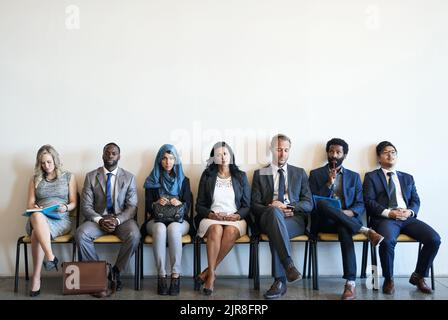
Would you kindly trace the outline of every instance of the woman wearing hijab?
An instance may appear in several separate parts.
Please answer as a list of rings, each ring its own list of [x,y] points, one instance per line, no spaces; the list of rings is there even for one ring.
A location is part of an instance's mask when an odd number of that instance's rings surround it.
[[[216,268],[232,248],[238,238],[246,234],[247,224],[244,219],[249,216],[250,204],[250,188],[246,174],[236,166],[233,152],[229,145],[224,142],[217,142],[211,151],[207,167],[204,171],[200,180],[196,208],[197,214],[195,218],[196,225],[199,225],[197,236],[207,238],[207,251],[208,267],[197,276],[196,281],[204,285],[203,294],[208,295],[212,294],[214,285]]]
[[[154,252],[154,256],[158,273],[158,282],[157,291],[159,295],[178,295],[180,290],[180,283],[182,252],[182,236],[188,233],[190,225],[185,218],[182,223],[176,222],[164,223],[155,221],[155,213],[154,209],[157,204],[161,206],[181,206],[179,210],[187,217],[189,212],[191,195],[189,179],[185,177],[177,151],[173,145],[165,144],[159,150],[155,160],[154,167],[144,183],[145,193],[146,215],[149,219],[145,222],[147,233],[153,237]],[[167,242],[170,257],[171,267],[170,273],[171,279],[169,289],[167,284],[168,276],[166,270],[166,246]]]

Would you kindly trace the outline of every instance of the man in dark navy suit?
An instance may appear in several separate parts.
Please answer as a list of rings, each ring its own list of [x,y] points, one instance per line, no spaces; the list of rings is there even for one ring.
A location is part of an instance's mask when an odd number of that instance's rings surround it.
[[[420,203],[413,177],[406,173],[395,170],[397,151],[394,145],[386,140],[377,144],[376,151],[381,168],[366,174],[364,181],[364,202],[373,227],[385,237],[380,246],[379,251],[384,280],[383,289],[384,294],[392,294],[394,290],[393,272],[394,250],[398,235],[402,232],[423,244],[423,248],[419,253],[415,270],[408,281],[424,293],[432,293],[431,289],[423,278],[428,276],[429,270],[438,251],[441,241],[440,237],[436,231],[425,223],[417,219]]]
[[[323,200],[317,201],[316,207],[311,216],[312,220],[311,234],[316,235],[319,231],[322,232],[338,233],[342,253],[343,267],[344,273],[343,277],[346,281],[341,299],[346,300],[351,300],[356,298],[355,288],[356,272],[356,258],[353,240],[352,236],[357,233],[362,233],[366,235],[373,245],[377,245],[383,240],[382,236],[374,231],[363,226],[362,217],[365,211],[362,195],[362,186],[359,174],[343,167],[342,164],[348,154],[349,146],[344,140],[337,138],[332,138],[326,145],[328,164],[324,166],[311,171],[309,181],[312,194],[314,195],[336,199],[340,201],[341,208],[332,206],[329,201]]]

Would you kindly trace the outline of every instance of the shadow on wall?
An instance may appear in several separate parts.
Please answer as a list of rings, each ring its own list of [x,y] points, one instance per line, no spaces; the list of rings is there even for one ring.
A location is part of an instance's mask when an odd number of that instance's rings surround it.
[[[366,173],[371,171],[377,169],[379,166],[376,154],[376,144],[373,144],[364,148],[363,147],[363,152],[361,152],[361,160],[360,158],[361,163],[368,163],[368,168],[364,168],[359,172],[361,177],[362,182]]]
[[[0,241],[2,248],[2,255],[1,260],[3,264],[9,268],[8,274],[13,274],[15,263],[15,255],[11,255],[11,246],[10,239],[17,239],[20,235],[25,235],[25,230],[26,218],[21,215],[24,211],[26,209],[28,188],[28,184],[33,173],[35,155],[30,158],[29,152],[19,152],[14,155],[14,160],[12,163],[12,168],[3,174],[11,176],[9,177],[14,180],[12,184],[13,186],[11,190],[9,190],[10,194],[9,199],[5,199],[6,207],[4,208],[0,208],[2,219],[2,225],[7,226],[0,235]],[[1,163],[8,163],[2,160]],[[9,158],[7,162],[11,163]]]

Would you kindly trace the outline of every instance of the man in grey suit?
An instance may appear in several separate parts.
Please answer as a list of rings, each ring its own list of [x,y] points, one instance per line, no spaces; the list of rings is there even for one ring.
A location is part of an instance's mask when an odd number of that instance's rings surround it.
[[[122,286],[120,274],[127,266],[132,256],[137,250],[140,239],[140,231],[134,217],[136,213],[138,203],[135,178],[133,174],[117,166],[120,158],[120,147],[114,143],[108,143],[103,149],[103,157],[104,166],[90,172],[86,176],[82,193],[80,210],[86,221],[78,228],[75,236],[81,261],[99,260],[93,241],[98,237],[109,234],[114,234],[123,241],[115,264],[112,270],[117,280],[117,290],[121,290]]]
[[[291,145],[291,141],[286,135],[278,134],[272,138],[271,145],[272,163],[266,167],[255,171],[252,186],[251,206],[262,233],[268,234],[272,261],[272,273],[275,280],[271,287],[263,296],[267,299],[278,298],[286,293],[286,280],[294,282],[303,278],[296,268],[291,257],[291,250],[290,239],[305,233],[308,213],[313,209],[312,197],[308,182],[308,177],[303,169],[287,164]]]

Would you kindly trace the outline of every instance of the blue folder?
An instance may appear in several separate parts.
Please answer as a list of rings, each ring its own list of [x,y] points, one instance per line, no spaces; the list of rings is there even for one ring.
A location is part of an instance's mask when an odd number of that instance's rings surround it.
[[[326,201],[331,206],[338,209],[341,209],[342,207],[341,201],[338,199],[314,195],[313,196],[314,205],[316,208],[318,200],[319,201]]]
[[[57,205],[53,205],[42,209],[35,208],[37,209],[30,209],[23,213],[23,216],[27,216],[28,217],[34,212],[41,212],[46,216],[52,219],[56,219],[57,220],[61,219],[61,215],[56,211],[60,205],[59,204],[55,204]]]

